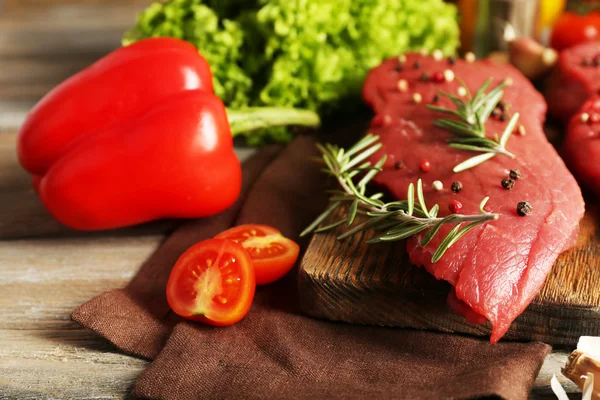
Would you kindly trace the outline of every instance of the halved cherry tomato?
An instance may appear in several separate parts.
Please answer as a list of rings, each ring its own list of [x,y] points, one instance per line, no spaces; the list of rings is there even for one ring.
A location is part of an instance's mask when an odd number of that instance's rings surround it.
[[[262,285],[271,283],[281,278],[292,269],[299,255],[299,246],[293,241],[285,237],[277,230],[269,226],[254,224],[247,224],[232,228],[217,235],[215,238],[231,240],[241,244],[251,257],[255,269],[256,279],[256,285]]]
[[[237,322],[243,318],[249,310],[255,293],[255,278],[251,258],[241,245],[230,240],[218,239],[210,239],[196,244],[187,250],[178,260],[173,268],[167,284],[167,299],[170,306],[173,311],[184,318],[217,326],[226,326]]]

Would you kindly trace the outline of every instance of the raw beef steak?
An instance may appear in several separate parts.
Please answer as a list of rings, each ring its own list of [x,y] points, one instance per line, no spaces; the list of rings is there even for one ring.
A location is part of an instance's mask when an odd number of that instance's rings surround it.
[[[567,128],[567,132],[563,145],[564,158],[570,168],[582,183],[594,191],[599,198],[600,196],[600,96],[593,96],[584,103],[578,112],[572,118]]]
[[[545,96],[548,103],[548,110],[550,115],[566,123],[586,100],[591,96],[597,94],[600,87],[600,42],[589,42],[565,50],[560,53],[558,62],[546,85]]]
[[[449,203],[455,199],[462,203],[461,214],[478,214],[481,200],[487,196],[491,197],[485,210],[500,214],[499,220],[483,224],[472,230],[447,251],[437,263],[431,263],[432,254],[451,227],[446,224],[433,241],[423,249],[419,244],[422,234],[408,240],[406,244],[412,264],[423,266],[438,279],[444,279],[453,285],[455,291],[449,295],[448,304],[472,322],[490,321],[493,328],[491,342],[496,343],[539,291],[558,254],[574,245],[579,222],[584,212],[584,205],[579,187],[561,159],[546,138],[542,129],[546,107],[544,99],[516,69],[507,65],[497,65],[488,60],[471,62],[412,54],[389,59],[369,73],[363,89],[363,97],[376,113],[369,132],[380,135],[384,147],[372,158],[377,161],[383,154],[389,155],[384,170],[376,176],[376,182],[388,189],[395,197],[405,199],[409,183],[423,180],[426,201],[430,207],[437,203],[440,207],[440,216],[448,215]],[[516,158],[498,155],[478,166],[459,173],[452,172],[454,166],[478,153],[450,148],[445,139],[454,136],[446,130],[432,126],[433,121],[446,115],[427,109],[426,103],[456,109],[449,99],[437,95],[440,90],[461,95],[460,78],[473,94],[490,77],[494,79],[488,91],[508,77],[514,83],[505,89],[500,111],[485,124],[488,137],[503,131],[511,113],[520,112],[520,129],[511,136],[506,147]],[[511,191],[502,187],[501,182],[512,169],[519,169],[520,175]],[[517,215],[517,203],[528,201],[534,209],[526,216]],[[456,194],[450,189],[454,181],[462,182],[462,190]],[[433,190],[432,183],[437,180],[443,183],[443,190]]]

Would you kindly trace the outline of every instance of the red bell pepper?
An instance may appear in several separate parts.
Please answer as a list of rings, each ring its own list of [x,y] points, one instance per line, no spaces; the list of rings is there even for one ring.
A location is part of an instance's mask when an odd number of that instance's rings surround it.
[[[61,84],[42,99],[31,112],[20,132],[18,146],[19,159],[23,167],[33,175],[33,185],[46,208],[63,224],[79,230],[100,230],[122,227],[162,218],[194,218],[215,214],[230,206],[238,197],[241,186],[241,168],[233,150],[232,129],[243,131],[268,126],[294,124],[316,126],[319,122],[317,114],[305,110],[262,108],[226,110],[220,99],[213,94],[212,77],[208,65],[193,46],[180,40],[154,37],[117,50]]]

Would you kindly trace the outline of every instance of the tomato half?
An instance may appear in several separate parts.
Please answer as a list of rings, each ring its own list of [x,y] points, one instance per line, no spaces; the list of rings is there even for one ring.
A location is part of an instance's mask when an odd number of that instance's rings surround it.
[[[255,269],[256,281],[257,286],[271,283],[281,278],[291,270],[297,260],[299,253],[299,246],[293,241],[285,237],[277,230],[269,226],[254,224],[247,224],[232,228],[222,233],[218,234],[215,238],[228,239],[241,244],[251,257]]]
[[[243,318],[249,310],[255,293],[255,278],[251,258],[241,245],[230,240],[218,239],[211,239],[198,243],[187,250],[178,260],[173,268],[167,284],[167,299],[170,306],[173,311],[184,318],[217,326],[226,326],[237,322]]]

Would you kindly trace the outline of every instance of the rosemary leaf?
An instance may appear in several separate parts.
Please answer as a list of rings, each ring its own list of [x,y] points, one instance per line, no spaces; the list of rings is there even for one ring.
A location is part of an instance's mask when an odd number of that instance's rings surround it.
[[[450,110],[446,108],[427,104],[426,107],[427,108],[433,111],[435,111],[448,114],[461,118],[461,113],[456,111]]]
[[[480,100],[491,83],[492,82],[492,78],[488,78],[477,91],[473,97],[473,104],[479,104],[479,100]],[[476,109],[473,111],[477,111]]]
[[[407,194],[407,203],[408,201],[407,210],[407,214],[408,216],[412,216],[414,208],[414,187],[413,183],[410,183],[408,187]]]
[[[487,213],[484,209],[485,205],[486,205],[489,199],[489,195],[488,197],[485,197],[481,202],[479,206],[479,209],[482,214],[486,214]]]
[[[381,199],[384,195],[384,194],[380,192],[381,193],[372,194],[374,195],[370,196],[370,199],[375,200]]]
[[[424,247],[428,245],[437,233],[441,227],[444,223],[444,220],[441,220],[438,222],[426,232],[421,241],[420,244],[421,247]]]
[[[482,224],[478,220],[477,222],[473,222],[469,224],[460,230],[454,235],[453,235],[446,248],[447,249],[451,247],[453,245],[467,233],[474,228]]]
[[[353,146],[352,146],[350,150],[346,152],[345,157],[349,159],[350,158],[355,154],[370,146],[375,143],[379,140],[379,136],[371,134],[367,134],[367,135]]]
[[[328,231],[333,229],[347,222],[346,218],[333,223],[319,228],[314,231],[316,233],[320,233]]]
[[[430,213],[429,215],[428,209],[425,203],[423,189],[422,180],[418,178],[417,185],[417,198],[418,196],[419,203],[421,210],[425,217],[430,218]]]
[[[505,147],[507,142],[515,127],[519,117],[519,113],[514,113],[510,120],[506,126],[500,138],[499,143],[501,147]]]
[[[360,163],[371,156],[379,150],[383,145],[379,143],[363,151],[358,155],[346,164],[341,168],[341,172],[347,171],[356,165]]]
[[[461,99],[454,95],[450,93],[442,91],[441,92],[440,90],[439,95],[443,96],[449,99],[454,103],[460,113],[466,111],[465,108],[465,102]]]
[[[367,214],[368,216],[373,217],[386,216],[390,216],[396,212],[394,211],[382,211],[376,210],[378,211],[368,211]]]
[[[467,150],[478,152],[491,153],[496,153],[495,149],[490,149],[490,148],[471,145],[462,144],[458,143],[452,143],[448,145],[450,147],[458,149]]]
[[[447,142],[452,143],[471,144],[480,145],[480,146],[493,148],[498,146],[498,143],[491,140],[487,138],[469,138],[460,137],[456,138],[450,138],[446,139]]]
[[[472,106],[475,111],[485,104],[491,99],[496,96],[498,92],[503,92],[503,89],[506,85],[506,81],[504,81],[499,84],[493,89],[485,95],[481,96],[477,101],[473,102]],[[491,82],[491,77],[489,81]]]
[[[444,118],[433,121],[433,125],[448,130],[454,134],[458,136],[469,137],[479,137],[481,136],[478,130],[474,129],[473,126],[467,123],[455,120]]]
[[[371,170],[361,179],[357,185],[359,187],[364,186],[371,181],[372,178],[379,172],[380,172],[384,164],[387,159],[387,155],[384,155],[375,165],[373,169]]]
[[[377,238],[381,241],[393,241],[402,240],[417,234],[426,229],[427,229],[427,225],[420,224],[418,225],[413,225],[408,227],[393,234],[388,233]]]
[[[416,226],[423,226],[428,227],[426,226],[428,225],[418,221],[413,219],[414,220],[410,220],[399,223],[392,227],[394,229],[387,230],[384,234],[389,236],[404,232],[407,229],[409,229]]]
[[[450,231],[438,246],[432,257],[432,263],[437,262],[444,254],[448,248],[449,248],[454,236],[457,234],[462,224],[458,222]]]
[[[341,202],[335,202],[314,220],[300,235],[300,237],[302,237],[313,231],[340,206]]]
[[[326,165],[329,170],[335,173],[333,166],[336,162],[336,161],[331,159],[328,154],[329,153],[323,153],[323,159]]]
[[[352,179],[355,176],[359,174],[360,174],[361,171],[359,170],[353,170],[349,172],[348,172],[346,176],[346,178]]]
[[[478,112],[478,116],[481,121],[487,121],[492,112],[496,107],[498,103],[501,99],[504,91],[500,90],[485,103],[482,109]]]
[[[371,199],[367,197],[358,189],[356,187],[351,179],[344,179],[345,183],[352,193],[355,196],[361,201],[371,206],[379,207],[382,203],[380,200]]]
[[[386,204],[385,206],[386,210],[390,210],[394,209],[399,210],[404,210],[404,211],[408,210],[408,202],[407,200],[403,200],[401,201],[394,201]]]
[[[438,214],[439,208],[440,207],[436,204],[430,209],[429,213],[432,218],[436,218]]]
[[[453,168],[453,172],[457,173],[474,167],[490,159],[496,155],[495,153],[484,153],[473,157],[457,165]]]
[[[353,223],[357,213],[358,209],[359,199],[357,198],[352,203],[348,212],[347,224],[350,225]]]
[[[369,220],[368,220],[356,225],[349,230],[338,236],[336,239],[341,240],[351,236],[358,232],[376,225],[378,223],[385,220],[390,217],[387,215],[382,215]]]

